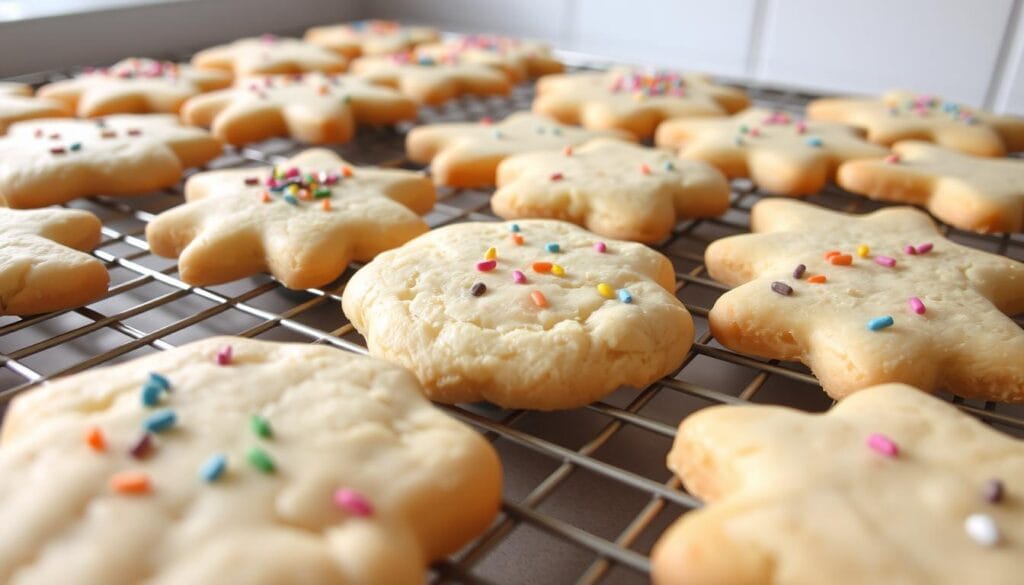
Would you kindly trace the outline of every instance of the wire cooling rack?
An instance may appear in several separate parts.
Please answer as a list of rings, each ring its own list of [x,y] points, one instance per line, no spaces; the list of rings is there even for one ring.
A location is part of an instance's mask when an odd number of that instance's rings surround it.
[[[804,366],[745,356],[722,347],[710,337],[705,316],[725,287],[708,278],[702,255],[709,241],[748,231],[750,207],[763,196],[748,181],[734,181],[730,210],[720,218],[682,221],[657,248],[673,261],[678,282],[676,291],[695,319],[696,342],[677,372],[645,388],[625,388],[586,408],[554,413],[508,410],[481,404],[444,406],[449,413],[482,431],[501,455],[506,476],[501,516],[485,533],[455,555],[432,566],[431,583],[647,583],[650,551],[659,534],[680,515],[699,505],[663,465],[677,425],[688,413],[713,404],[773,403],[821,412],[832,404]],[[110,269],[112,282],[106,298],[82,308],[26,318],[0,317],[0,416],[11,398],[44,380],[126,360],[210,336],[228,334],[270,340],[325,344],[365,354],[365,342],[341,313],[340,294],[358,264],[329,286],[301,292],[289,291],[265,274],[221,286],[191,287],[178,279],[176,262],[151,255],[144,237],[145,224],[156,214],[183,201],[180,186],[137,198],[98,197],[69,204],[96,213],[103,221],[103,241],[94,253]],[[355,142],[334,149],[355,164],[417,168],[403,157],[403,142],[410,125],[393,128],[360,128]],[[502,117],[530,106],[533,88],[523,84],[509,98],[463,99],[421,111],[420,123]],[[489,208],[489,190],[441,190],[439,202],[426,219],[432,228],[464,221],[496,220]],[[273,140],[226,153],[208,168],[246,167],[275,163],[305,148],[292,140]],[[1024,408],[945,397],[1006,432],[1024,436]],[[978,236],[946,227],[947,236],[963,244],[1024,260],[1024,236]],[[761,87],[746,87],[756,104],[798,113],[813,95]],[[833,209],[862,212],[882,206],[831,187],[808,200]],[[21,80],[36,84],[68,76],[71,71],[41,73]],[[576,67],[598,67],[608,64],[570,55]]]

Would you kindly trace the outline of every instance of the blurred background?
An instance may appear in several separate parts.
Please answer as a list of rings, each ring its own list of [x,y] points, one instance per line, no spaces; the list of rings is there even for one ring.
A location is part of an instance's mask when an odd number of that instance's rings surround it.
[[[257,33],[297,34],[310,25],[374,17],[434,25],[451,32],[490,32],[545,39],[558,48],[595,54],[636,63],[710,72],[724,77],[830,93],[873,93],[896,87],[931,93],[977,106],[1024,115],[1024,0],[670,0],[26,0],[0,0],[0,76],[7,77],[53,68],[110,62],[124,56],[159,57]]]

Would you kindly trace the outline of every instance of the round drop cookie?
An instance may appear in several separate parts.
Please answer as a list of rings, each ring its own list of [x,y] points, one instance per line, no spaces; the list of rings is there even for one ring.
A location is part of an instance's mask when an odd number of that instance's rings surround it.
[[[419,44],[432,42],[438,40],[440,36],[439,30],[431,27],[402,25],[396,21],[373,19],[342,24],[318,26],[308,29],[303,37],[306,42],[327,48],[350,59],[365,55],[385,55],[410,50]]]
[[[293,74],[316,71],[328,73],[336,73],[344,71],[347,66],[347,59],[329,49],[296,39],[279,37],[271,34],[266,34],[259,37],[243,38],[228,44],[216,46],[200,51],[193,56],[191,64],[200,69],[211,69],[231,72],[238,77],[263,74]]]
[[[751,233],[715,240],[706,250],[705,260],[710,276],[733,288],[718,299],[708,315],[711,332],[725,347],[774,359],[798,360],[808,365],[828,395],[838,399],[879,383],[903,382],[930,392],[945,388],[970,398],[1014,402],[1024,402],[1024,330],[1008,316],[1024,311],[1024,263],[961,245],[944,238],[926,213],[907,207],[889,208],[860,216],[836,212],[794,200],[766,199],[754,204],[751,215]]]
[[[65,104],[53,99],[32,96],[32,87],[25,84],[9,82],[0,82],[0,136],[4,133],[11,124],[21,121],[40,118],[51,118],[66,117],[71,115],[71,111]]]
[[[778,406],[718,406],[699,411],[682,422],[667,464],[682,480],[687,490],[708,504],[685,514],[662,535],[652,553],[652,575],[655,585],[822,583],[841,585],[896,583],[920,585],[957,585],[965,583],[1018,584],[1024,551],[1024,444],[959,411],[956,407],[907,385],[889,384],[869,388],[840,402],[826,414],[809,414]]]
[[[448,403],[487,400],[504,407],[546,410],[577,407],[597,400],[623,385],[644,386],[677,369],[693,342],[693,320],[674,294],[675,276],[669,259],[643,245],[604,239],[568,223],[548,220],[527,220],[516,223],[464,223],[436,229],[374,259],[351,278],[343,293],[343,311],[366,340],[370,354],[402,364],[416,373],[431,399]]]
[[[513,86],[505,74],[486,65],[470,63],[441,63],[427,57],[419,58],[410,53],[397,53],[389,56],[371,56],[358,58],[352,65],[352,73],[365,78],[369,82],[394,88],[417,102],[425,105],[436,106],[464,95],[483,97],[509,95]]]
[[[415,378],[401,367],[320,345],[270,343],[238,338],[212,338],[115,366],[97,369],[52,382],[16,398],[7,414],[0,451],[0,512],[7,520],[0,530],[0,583],[112,585],[139,583],[207,585],[348,584],[411,584],[424,582],[427,563],[456,551],[490,524],[500,503],[501,469],[496,453],[482,437],[429,404]]]
[[[560,151],[531,152],[506,158],[498,167],[498,188],[491,200],[491,207],[498,216],[506,219],[547,218],[571,221],[603,236],[645,242],[657,242],[665,238],[679,219],[720,215],[728,209],[730,190],[725,177],[713,167],[700,161],[682,160],[665,151],[610,139],[595,139],[578,148],[568,146]]]

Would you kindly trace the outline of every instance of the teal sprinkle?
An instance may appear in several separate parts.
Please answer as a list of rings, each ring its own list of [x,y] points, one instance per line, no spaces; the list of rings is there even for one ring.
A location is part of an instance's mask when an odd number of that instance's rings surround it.
[[[812,136],[806,139],[806,145],[813,147],[820,147],[824,144],[821,138]]]
[[[200,478],[209,483],[216,481],[222,476],[226,469],[227,465],[227,460],[226,456],[220,453],[215,453],[208,458],[202,465],[199,472]]]
[[[71,151],[77,151],[81,150],[82,146],[81,142],[77,142],[70,144],[70,146],[69,147]]]
[[[551,131],[553,135],[558,136],[560,136],[562,133],[561,129],[557,127],[553,127]]]
[[[509,225],[509,231],[513,233],[517,233],[520,232],[520,227],[518,224],[514,223]]]
[[[670,171],[674,171],[676,167],[672,161],[666,161],[664,165],[665,170]]]
[[[147,407],[155,407],[159,402],[163,389],[159,386],[151,382],[148,382],[142,386],[141,399],[143,405]]]
[[[631,304],[633,302],[633,298],[627,289],[620,289],[616,292],[620,301],[627,304]]]
[[[176,415],[174,411],[170,409],[164,409],[153,414],[144,421],[143,426],[148,432],[157,433],[167,430],[176,424]]]
[[[152,371],[149,375],[148,383],[153,384],[159,386],[161,390],[169,391],[171,386],[170,382],[167,378],[160,374]]]
[[[550,253],[556,253],[560,252],[560,244],[552,242],[546,244],[545,247],[546,251]]]
[[[285,193],[283,197],[285,201],[289,204],[297,207],[299,203],[296,197],[290,193]]]
[[[867,325],[867,328],[872,331],[878,331],[894,325],[894,321],[893,317],[887,315],[885,316],[877,317],[870,320]]]

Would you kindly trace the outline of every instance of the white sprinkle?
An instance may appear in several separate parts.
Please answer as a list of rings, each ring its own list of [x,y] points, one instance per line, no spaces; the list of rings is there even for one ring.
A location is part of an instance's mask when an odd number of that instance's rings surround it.
[[[992,517],[986,514],[980,513],[969,515],[966,520],[964,526],[965,530],[970,538],[980,545],[990,547],[997,545],[1000,540],[1000,535],[998,527]]]

